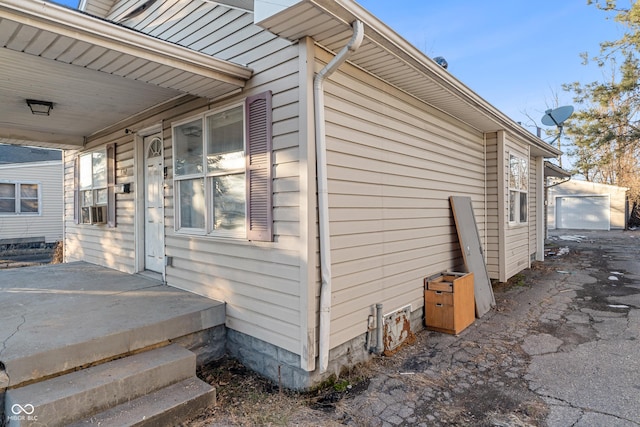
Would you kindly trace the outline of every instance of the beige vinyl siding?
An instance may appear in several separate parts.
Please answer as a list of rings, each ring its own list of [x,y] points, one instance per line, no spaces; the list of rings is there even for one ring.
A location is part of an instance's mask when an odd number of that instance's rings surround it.
[[[326,101],[326,122],[333,291],[331,348],[367,331],[367,319],[376,303],[383,303],[386,313],[410,304],[414,311],[423,305],[423,278],[438,272],[460,268],[462,260],[448,200],[449,195],[471,196],[481,234],[484,237],[484,166],[482,134],[429,107],[386,84],[348,65],[343,65],[325,85]],[[317,54],[323,61],[316,64],[316,71],[329,59],[325,52],[318,49]]]
[[[530,263],[529,252],[529,226],[528,222],[524,224],[511,224],[508,222],[509,198],[509,160],[511,154],[518,156],[525,159],[530,159],[529,151],[529,147],[514,141],[508,135],[505,141],[504,160],[505,165],[503,183],[504,181],[505,203],[505,239],[504,244],[505,268],[504,272],[505,276],[501,276],[501,280],[506,280],[524,269],[529,267]],[[529,175],[535,166],[529,163]],[[530,222],[532,213],[530,208],[527,216]],[[532,189],[529,189],[529,196]]]
[[[538,162],[541,158],[530,156],[529,165],[529,190],[528,194],[529,216],[529,249],[530,259],[535,259],[535,255],[537,250],[537,230],[539,218],[538,217],[538,202],[537,198],[538,194]]]
[[[148,11],[123,22],[127,26],[155,37],[225,60],[240,64],[248,64],[271,54],[282,46],[283,40],[253,24],[253,14],[202,0],[166,0],[152,5]],[[121,20],[132,8],[136,1],[132,0],[121,0],[113,7],[108,19]]]
[[[62,159],[63,163],[63,197],[64,249],[64,258],[65,262],[77,261],[82,259],[79,247],[76,243],[74,250],[70,250],[71,243],[70,234],[75,226],[74,219],[74,159],[78,152],[74,150],[64,150]]]
[[[91,0],[83,12],[103,18],[107,16],[114,2],[113,0]]]
[[[502,178],[498,179],[498,138],[497,133],[491,133],[486,135],[486,181],[487,185],[486,200],[487,208],[486,229],[487,240],[485,254],[488,274],[491,279],[499,279],[500,275],[500,235],[501,219],[499,209],[499,191],[500,186],[498,184],[502,182]]]
[[[265,90],[273,91],[273,154],[274,170],[273,193],[274,243],[249,242],[240,240],[188,236],[174,231],[174,208],[172,180],[168,179],[165,206],[166,255],[173,257],[173,266],[167,268],[167,282],[171,285],[226,302],[226,321],[227,327],[263,340],[297,354],[301,354],[301,305],[300,236],[299,159],[298,136],[298,47],[281,42],[280,49],[267,58],[262,51],[254,50],[256,60],[248,65],[255,70],[254,77],[249,81],[245,93],[225,101],[225,105],[243,100],[246,96]],[[165,127],[165,147],[171,147],[171,128]],[[172,168],[172,157],[165,159],[166,165]],[[164,120],[167,126],[178,118]],[[182,118],[190,117],[186,113]],[[170,178],[174,175],[170,169]]]
[[[158,109],[153,114],[133,118],[125,125],[94,143],[101,146],[124,134],[124,128],[143,129],[161,123],[164,142],[164,161],[167,172],[164,197],[165,227],[165,254],[172,258],[172,266],[165,267],[167,284],[226,302],[226,318],[227,326],[298,354],[302,352],[302,338],[306,333],[306,300],[301,302],[301,276],[307,277],[300,269],[300,217],[308,212],[301,212],[299,177],[299,75],[298,47],[252,25],[252,15],[198,0],[193,2],[179,1],[158,2],[150,11],[126,23],[138,30],[225,59],[241,61],[255,71],[242,92],[218,102],[186,97],[189,102]],[[193,117],[208,110],[235,104],[250,96],[268,90],[273,92],[273,188],[274,242],[270,243],[189,235],[174,231],[172,123]],[[134,203],[123,205],[124,200],[118,194],[118,226],[115,230],[75,227],[84,230],[71,235],[72,247],[79,258],[88,257],[94,261],[127,271],[135,269],[133,227],[130,234],[115,240],[105,236],[118,233],[119,228],[133,222]],[[118,168],[125,164],[128,174],[135,169],[132,144],[142,142],[142,138],[129,135],[118,141]],[[106,262],[113,255],[100,254],[103,241],[107,247],[121,247],[116,252],[117,263]],[[121,2],[112,9],[111,17],[116,18],[131,6],[131,2]],[[135,176],[119,177],[118,181],[135,181]],[[130,145],[123,158],[121,149]],[[120,259],[120,251],[126,254],[127,259]],[[66,178],[72,183],[73,173]]]
[[[175,286],[225,301],[227,305],[227,326],[231,328],[266,341],[300,355],[300,337],[301,297],[299,246],[300,236],[299,225],[300,211],[299,186],[297,182],[299,173],[299,153],[297,132],[298,122],[298,73],[297,46],[285,46],[283,50],[272,54],[270,62],[257,51],[257,60],[249,65],[257,72],[246,90],[251,93],[269,89],[273,91],[273,142],[274,180],[273,185],[274,243],[237,242],[214,239],[187,237],[173,231],[172,211],[167,213],[167,255],[174,257],[174,267],[167,269],[167,281]],[[188,243],[188,252],[183,246]],[[173,207],[173,200],[167,203]],[[248,93],[237,99],[243,99]]]
[[[63,191],[62,178],[63,170],[61,161],[49,161],[6,165],[0,165],[0,182],[38,184],[40,203],[40,213],[36,215],[8,215],[0,214],[0,241],[7,239],[43,237],[45,242],[50,243],[62,240],[63,230]]]
[[[116,194],[116,215],[117,227],[111,229],[105,224],[96,225],[76,224],[74,220],[74,159],[77,154],[99,150],[103,150],[108,143],[116,143],[116,185],[134,182],[133,135],[125,133],[124,128],[100,138],[91,141],[83,152],[69,151],[65,152],[65,244],[64,249],[66,262],[83,261],[108,267],[129,273],[135,272],[135,197],[137,193],[136,188],[129,194]]]
[[[102,147],[109,142],[117,142],[116,155],[117,183],[134,182],[134,135],[125,133],[125,127],[142,128],[163,122],[164,153],[167,176],[165,183],[165,211],[166,255],[173,257],[173,267],[167,267],[166,277],[168,284],[227,302],[227,326],[296,352],[300,352],[298,322],[300,314],[299,287],[298,230],[294,225],[299,220],[297,190],[297,185],[292,183],[298,166],[292,168],[291,163],[297,164],[297,147],[291,147],[294,137],[274,131],[274,159],[275,165],[274,202],[275,243],[257,243],[185,235],[174,232],[173,167],[171,144],[171,123],[191,117],[217,106],[202,99],[187,97],[181,104],[175,102],[144,118],[133,118],[132,122],[89,144],[89,148]],[[111,230],[105,226],[75,225],[73,221],[73,156],[68,156],[66,180],[67,186],[67,242],[68,260],[83,260],[128,272],[135,272],[135,246],[134,234],[135,193],[145,191],[137,188],[130,194],[117,194],[117,227]],[[274,93],[274,130],[283,123],[292,120],[290,89]],[[245,98],[243,94],[227,102],[234,103]],[[290,85],[297,85],[297,77],[289,78]],[[297,51],[296,47],[287,47],[293,57]]]

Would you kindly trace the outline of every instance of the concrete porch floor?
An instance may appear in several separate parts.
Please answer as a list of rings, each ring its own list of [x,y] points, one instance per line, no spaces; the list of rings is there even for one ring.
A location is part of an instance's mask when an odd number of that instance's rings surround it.
[[[0,271],[0,389],[13,387],[92,363],[168,342],[173,339],[225,324],[225,308],[223,303],[164,285],[158,281],[137,275],[131,275],[83,262],[4,270]]]

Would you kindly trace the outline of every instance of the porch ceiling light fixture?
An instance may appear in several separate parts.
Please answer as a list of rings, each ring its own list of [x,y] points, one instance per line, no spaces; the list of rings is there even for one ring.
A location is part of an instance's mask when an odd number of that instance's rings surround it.
[[[50,112],[53,108],[53,102],[29,99],[27,99],[26,102],[30,109],[33,115],[44,115],[49,116]]]

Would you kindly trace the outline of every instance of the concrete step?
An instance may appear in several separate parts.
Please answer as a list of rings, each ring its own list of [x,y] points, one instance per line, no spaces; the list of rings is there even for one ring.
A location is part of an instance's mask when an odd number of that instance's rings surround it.
[[[148,394],[189,378],[195,374],[196,364],[195,354],[175,344],[140,353],[22,387],[8,390],[5,397],[5,414],[9,414],[9,427],[35,425],[62,426]]]
[[[0,343],[11,335],[11,340],[2,353],[2,358],[9,381],[8,387],[14,388],[81,367],[175,340],[213,328],[225,326],[225,304],[183,291],[137,275],[130,275],[85,263],[72,263],[14,270],[0,269],[0,291],[18,289],[20,292],[5,292],[0,310]]]
[[[215,405],[216,397],[216,389],[196,377],[193,377],[162,389],[156,392],[125,403],[79,422],[71,424],[70,427],[104,426],[114,427],[125,426],[150,426],[157,427],[181,425],[186,421],[196,416],[209,406]]]

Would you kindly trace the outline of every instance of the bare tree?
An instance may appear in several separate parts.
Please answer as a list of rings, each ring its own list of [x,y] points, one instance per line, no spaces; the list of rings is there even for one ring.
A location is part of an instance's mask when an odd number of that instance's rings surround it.
[[[631,201],[640,202],[640,130],[638,126],[640,107],[640,67],[638,57],[640,50],[640,5],[633,3],[628,9],[618,8],[616,0],[608,0],[604,2],[589,2],[605,12],[614,13],[614,19],[627,28],[620,40],[602,42],[600,54],[590,59],[584,54],[585,62],[593,61],[604,70],[609,70],[603,77],[603,81],[584,84],[576,82],[562,86],[565,90],[572,93],[574,100],[580,108],[567,123],[565,129],[572,142],[570,153],[574,161],[574,172],[581,174],[590,181],[628,187]]]

